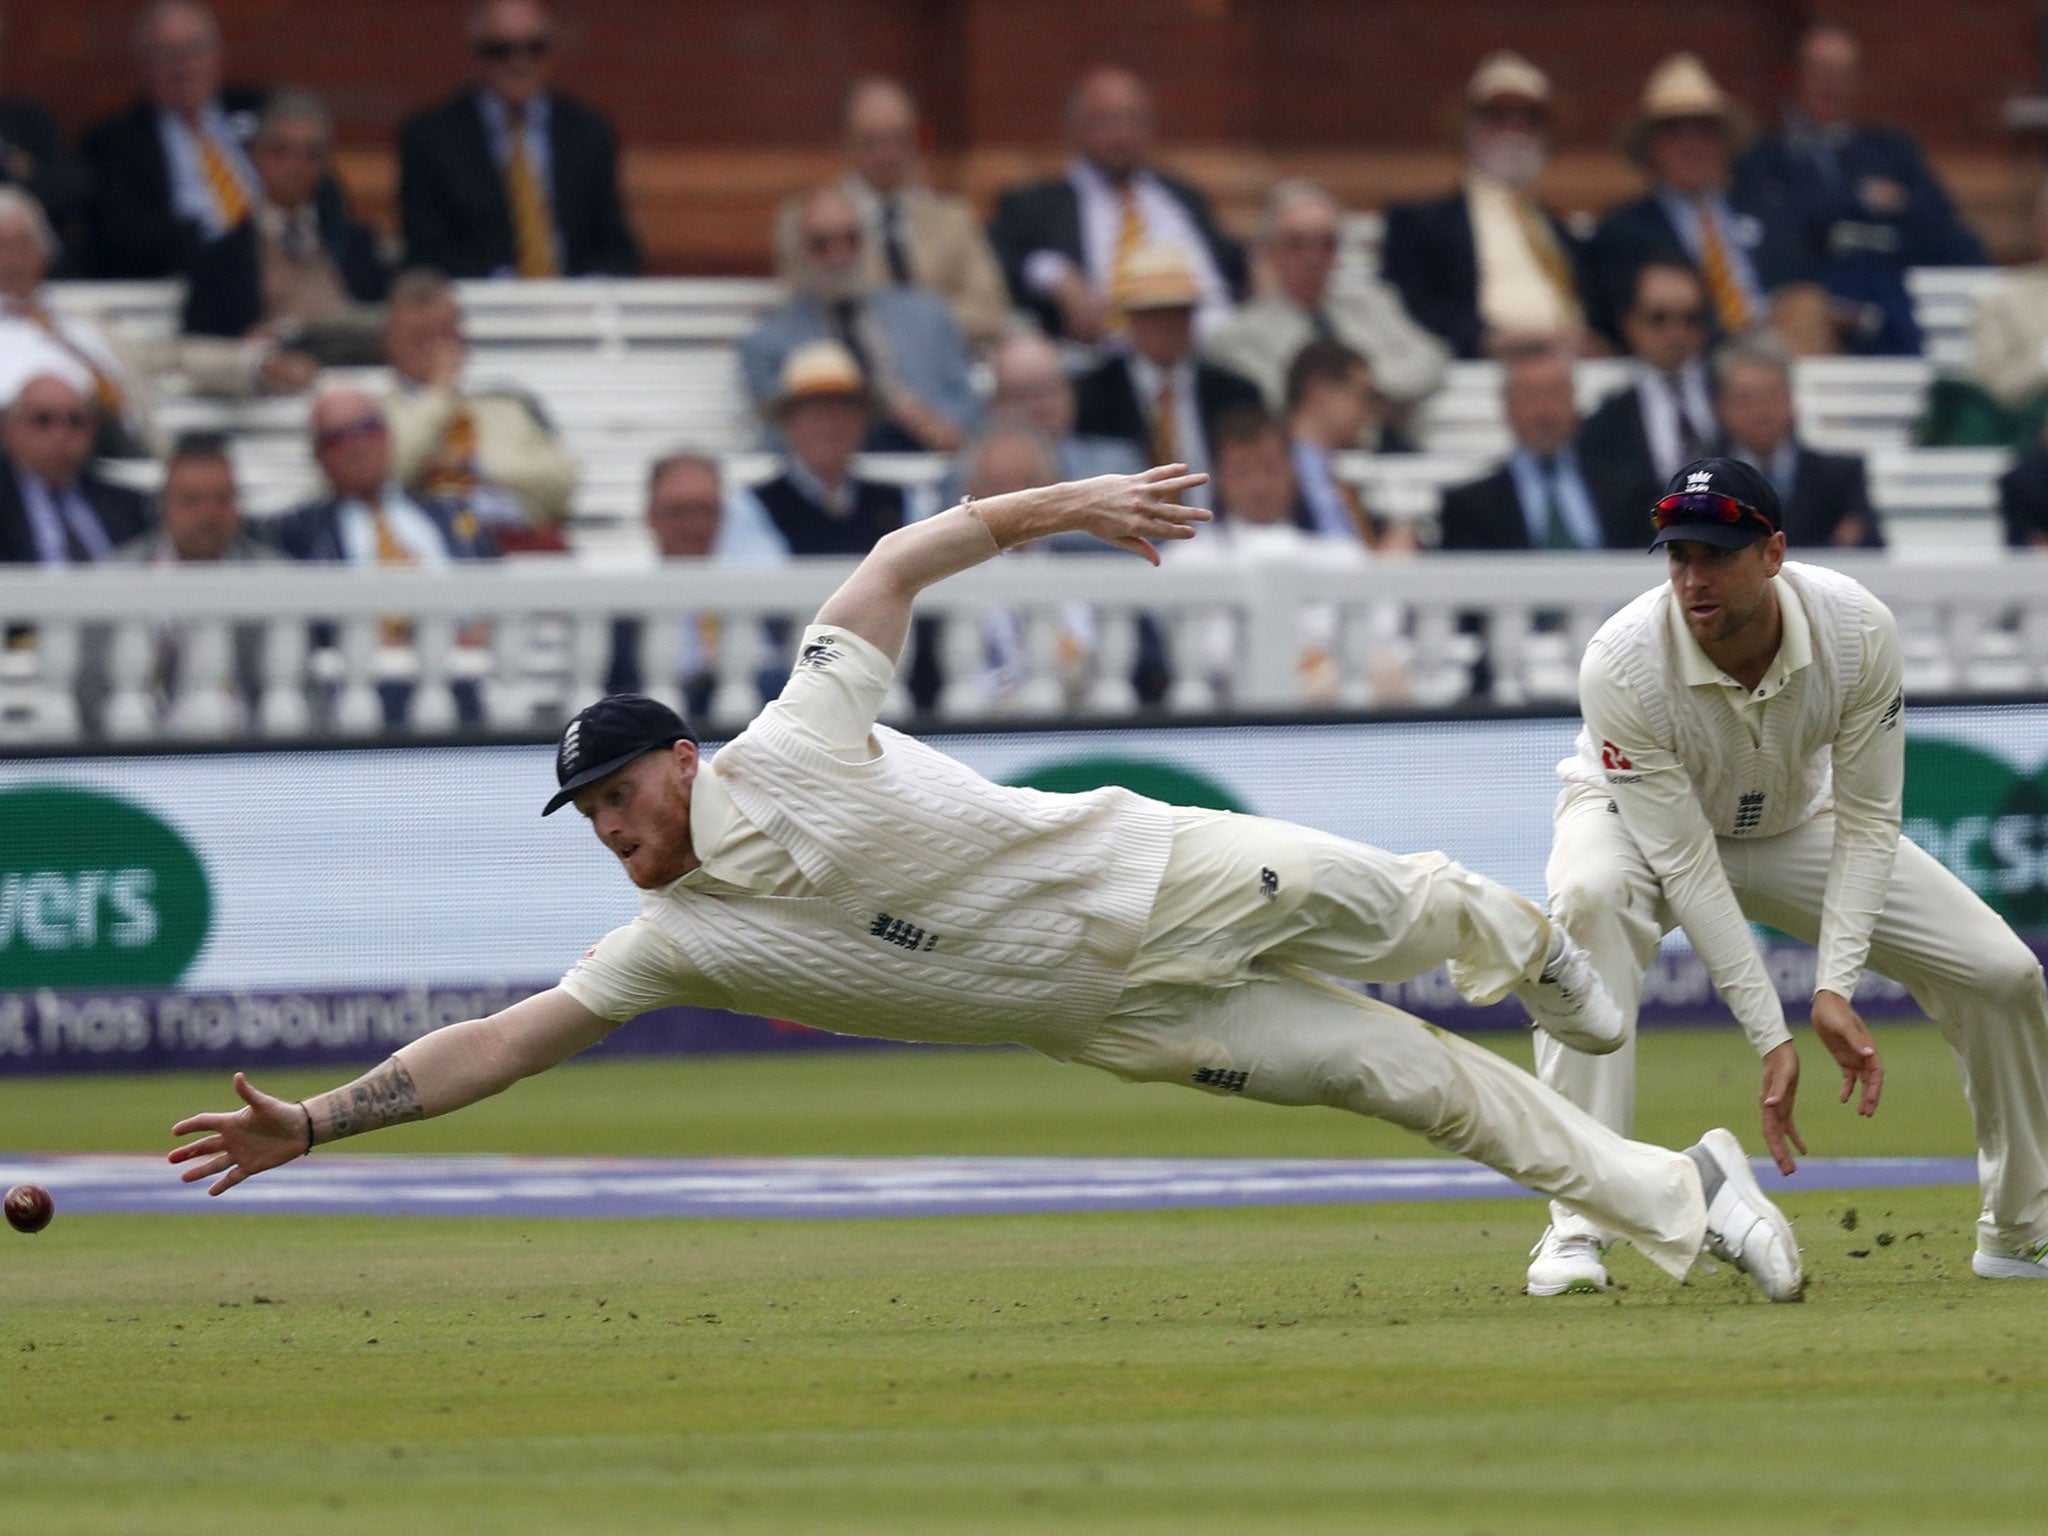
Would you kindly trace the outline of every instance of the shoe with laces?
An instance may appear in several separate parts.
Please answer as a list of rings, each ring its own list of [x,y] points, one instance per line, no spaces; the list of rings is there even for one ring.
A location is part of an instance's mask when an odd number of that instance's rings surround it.
[[[1702,1168],[1703,1186],[1713,1188],[1707,1200],[1705,1249],[1747,1274],[1773,1302],[1795,1302],[1803,1299],[1803,1274],[1799,1249],[1790,1224],[1779,1209],[1763,1195],[1740,1144],[1730,1131],[1718,1128],[1707,1132],[1689,1153]]]
[[[1547,1229],[1532,1250],[1525,1292],[1532,1297],[1547,1297],[1571,1293],[1596,1293],[1608,1290],[1609,1282],[1602,1260],[1602,1246],[1597,1238],[1586,1234],[1563,1234],[1553,1225]]]
[[[1972,1270],[1978,1277],[1988,1279],[2025,1279],[2048,1280],[2048,1241],[2027,1252],[2017,1255],[1994,1254],[1979,1247],[1972,1257]]]
[[[1555,938],[1551,954],[1538,978],[1522,983],[1516,990],[1538,1027],[1571,1049],[1590,1054],[1607,1054],[1617,1049],[1626,1039],[1626,1026],[1620,1010],[1591,964],[1588,953],[1569,939],[1561,928],[1554,927]]]

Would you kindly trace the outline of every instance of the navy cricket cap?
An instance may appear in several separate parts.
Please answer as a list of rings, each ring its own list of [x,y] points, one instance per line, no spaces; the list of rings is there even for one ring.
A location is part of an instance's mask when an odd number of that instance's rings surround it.
[[[1692,541],[1726,549],[1742,548],[1781,530],[1780,498],[1770,478],[1742,460],[1718,456],[1688,463],[1674,475],[1651,512],[1654,529],[1651,550],[1674,541]]]
[[[583,709],[566,726],[558,746],[556,768],[559,790],[548,802],[542,814],[549,815],[570,801],[578,790],[601,779],[650,751],[660,750],[682,739],[696,743],[696,736],[682,716],[659,701],[637,694],[608,695]]]

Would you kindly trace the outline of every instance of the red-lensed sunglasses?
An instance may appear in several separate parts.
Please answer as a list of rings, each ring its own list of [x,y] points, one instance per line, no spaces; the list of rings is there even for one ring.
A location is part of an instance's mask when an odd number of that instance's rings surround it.
[[[1679,524],[1715,522],[1733,526],[1748,523],[1768,533],[1776,531],[1769,519],[1756,509],[1731,497],[1705,492],[1671,494],[1661,499],[1653,509],[1653,525],[1660,530]]]

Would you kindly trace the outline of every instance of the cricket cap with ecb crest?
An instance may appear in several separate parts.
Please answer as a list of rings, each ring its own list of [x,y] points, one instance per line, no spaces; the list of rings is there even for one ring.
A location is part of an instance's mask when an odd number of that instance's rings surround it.
[[[1651,551],[1673,542],[1694,542],[1725,549],[1740,549],[1780,531],[1782,524],[1779,496],[1769,477],[1743,461],[1725,456],[1693,461],[1676,472],[1652,510],[1653,535]]]
[[[647,753],[660,750],[684,739],[696,743],[696,736],[682,716],[659,701],[637,694],[608,695],[583,709],[567,724],[558,746],[556,768],[559,790],[548,802],[542,814],[548,816],[572,799],[577,791],[605,777]]]

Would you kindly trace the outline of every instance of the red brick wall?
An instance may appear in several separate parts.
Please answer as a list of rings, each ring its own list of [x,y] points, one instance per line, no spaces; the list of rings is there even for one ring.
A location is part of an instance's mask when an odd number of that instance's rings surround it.
[[[1871,114],[1910,128],[1937,152],[1980,221],[2017,228],[2039,160],[1996,125],[2000,103],[2040,81],[2030,0],[1409,0],[563,0],[559,83],[610,111],[635,154],[629,172],[656,266],[677,271],[764,265],[767,210],[791,178],[808,178],[829,146],[838,95],[853,75],[874,70],[904,77],[927,104],[940,176],[980,195],[1056,155],[1063,94],[1077,70],[1097,57],[1133,65],[1157,84],[1163,135],[1240,215],[1277,168],[1317,170],[1361,200],[1408,194],[1440,184],[1463,81],[1485,49],[1513,45],[1555,77],[1567,159],[1584,167],[1575,186],[1626,186],[1610,151],[1650,67],[1679,46],[1698,50],[1726,87],[1767,115],[1781,92],[1792,41],[1810,15],[1847,15],[1865,36]],[[368,211],[381,216],[390,172],[382,160],[400,120],[463,80],[465,0],[218,0],[235,80],[309,84],[334,105]],[[0,89],[43,97],[72,129],[133,100],[136,87],[126,39],[138,0],[1,0]]]
[[[1492,45],[1521,48],[1554,74],[1576,136],[1603,144],[1629,110],[1644,73],[1677,46],[1696,48],[1734,92],[1768,107],[1798,26],[1808,14],[1852,14],[1867,43],[1873,109],[1943,147],[1997,148],[2004,140],[1994,121],[2000,100],[2039,81],[2029,0],[1871,0],[1810,5],[1771,0],[1273,0],[578,0],[563,5],[562,83],[608,107],[630,138],[654,145],[804,147],[828,134],[838,90],[859,70],[901,73],[928,99],[942,147],[1032,146],[1055,134],[1064,84],[1091,57],[1118,58],[1158,82],[1167,131],[1179,139],[1301,147],[1418,146],[1440,142],[1473,59]],[[217,0],[237,78],[306,82],[330,95],[353,143],[386,136],[406,112],[443,94],[462,76],[464,0]],[[125,42],[136,0],[11,0],[0,58],[0,85],[46,98],[73,127],[132,98],[134,85]]]

